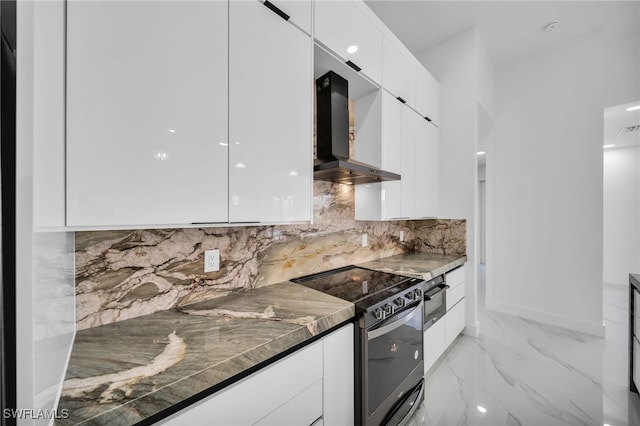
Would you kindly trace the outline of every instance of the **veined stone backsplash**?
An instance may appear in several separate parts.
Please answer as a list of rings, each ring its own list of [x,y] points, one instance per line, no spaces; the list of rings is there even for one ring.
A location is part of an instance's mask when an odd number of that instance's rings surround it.
[[[231,292],[265,286],[312,273],[411,251],[457,254],[466,254],[466,220],[433,220],[376,222],[354,221],[354,186],[315,181],[314,186],[314,224],[173,229],[76,232],[76,303],[77,329],[84,329],[152,313],[203,300],[222,296]],[[220,272],[203,273],[203,252],[208,249],[220,249]],[[368,247],[361,247],[361,233],[368,233]],[[399,233],[404,230],[405,242],[399,242]]]

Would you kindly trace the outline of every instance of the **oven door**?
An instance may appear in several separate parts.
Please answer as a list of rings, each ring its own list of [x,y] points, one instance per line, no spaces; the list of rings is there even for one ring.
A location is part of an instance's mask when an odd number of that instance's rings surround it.
[[[424,292],[424,325],[423,329],[426,330],[446,313],[446,291],[449,286],[445,284],[440,284],[427,291]]]
[[[401,385],[406,387],[406,380],[417,367],[423,364],[423,334],[422,330],[423,322],[423,301],[392,316],[385,321],[366,331],[366,382],[365,386],[368,419],[375,412],[388,397],[396,392]],[[378,412],[375,417],[386,417],[386,413]],[[421,374],[412,385],[415,386],[421,378]]]

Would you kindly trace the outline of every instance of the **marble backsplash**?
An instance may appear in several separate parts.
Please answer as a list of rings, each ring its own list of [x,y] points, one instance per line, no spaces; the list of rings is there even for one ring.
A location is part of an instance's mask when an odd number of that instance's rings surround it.
[[[314,223],[292,225],[76,232],[76,301],[77,329],[84,329],[169,309],[190,303],[222,296],[231,292],[275,284],[295,277],[411,251],[464,255],[466,247],[466,220],[444,220],[440,219],[409,221],[373,222],[354,220],[354,190],[352,186],[316,181],[314,185]],[[220,249],[220,272],[203,273],[203,252],[208,249]],[[361,233],[368,233],[368,247],[361,247]],[[399,240],[399,231],[404,231],[404,243]]]

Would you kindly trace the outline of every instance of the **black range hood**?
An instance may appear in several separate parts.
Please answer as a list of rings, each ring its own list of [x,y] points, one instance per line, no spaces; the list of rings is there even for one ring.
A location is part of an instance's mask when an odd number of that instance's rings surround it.
[[[349,122],[348,99],[348,81],[332,71],[330,71],[316,80],[317,145],[317,159],[314,166],[314,179],[349,184],[361,184],[397,180],[401,180],[401,175],[382,170],[377,167],[349,159]]]

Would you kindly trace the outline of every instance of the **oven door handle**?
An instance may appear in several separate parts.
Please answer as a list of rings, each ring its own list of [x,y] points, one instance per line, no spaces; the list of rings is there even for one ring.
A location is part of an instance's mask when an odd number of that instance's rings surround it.
[[[432,298],[441,292],[445,290],[450,288],[450,286],[446,284],[440,284],[437,286],[433,288],[438,288],[438,291],[434,292],[436,293],[428,294],[430,292],[425,292],[424,295],[424,300],[427,301],[431,300]]]
[[[422,314],[422,307],[423,303],[422,301],[415,307],[404,315],[399,315],[397,319],[393,322],[375,329],[367,332],[367,339],[372,340],[380,336],[388,333],[400,327],[408,322],[418,313]]]

